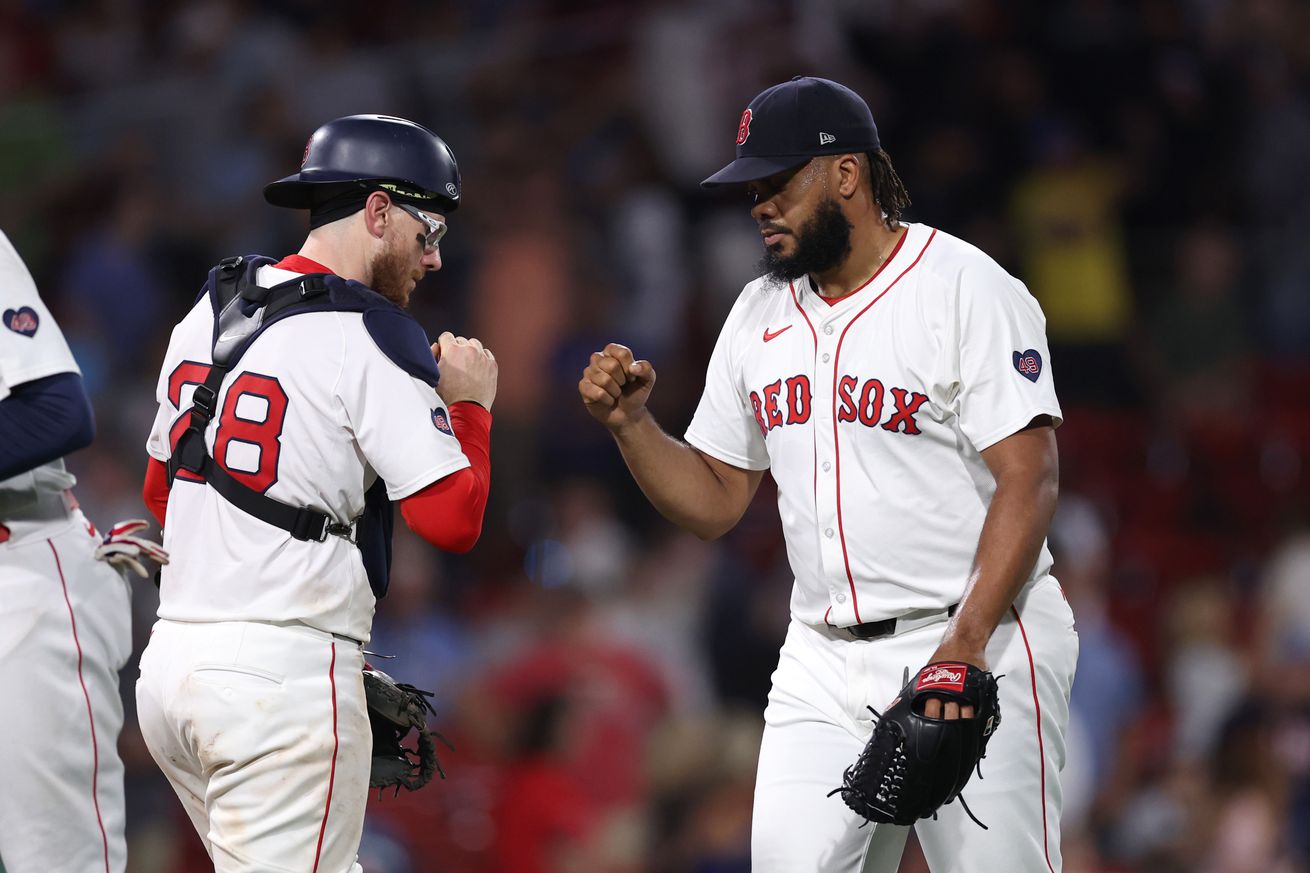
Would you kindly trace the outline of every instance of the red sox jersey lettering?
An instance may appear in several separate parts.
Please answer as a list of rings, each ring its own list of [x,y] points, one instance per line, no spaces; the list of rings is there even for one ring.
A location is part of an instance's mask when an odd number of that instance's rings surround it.
[[[705,391],[686,436],[689,445],[742,469],[772,470],[795,580],[792,615],[807,624],[843,626],[953,605],[961,598],[994,484],[980,452],[1044,414],[1058,424],[1061,414],[1051,377],[1043,314],[1025,287],[974,246],[924,225],[912,224],[884,267],[867,285],[833,304],[820,300],[808,277],[785,286],[759,279],[746,286],[725,322],[708,367]],[[1047,574],[1052,560],[1044,546],[1032,572],[1035,579]]]
[[[809,423],[811,407],[811,388],[808,376],[800,374],[769,384],[760,390],[750,392],[750,400],[757,424],[764,435],[775,427]],[[840,406],[837,413],[839,422],[858,422],[869,427],[877,426],[882,418],[885,390],[882,382],[874,377],[863,382],[853,376],[845,375],[839,379]],[[915,421],[915,415],[928,398],[925,394],[894,386],[890,390],[895,406],[882,426],[886,431],[917,435],[921,432]],[[779,408],[780,402],[787,404],[785,421]]]

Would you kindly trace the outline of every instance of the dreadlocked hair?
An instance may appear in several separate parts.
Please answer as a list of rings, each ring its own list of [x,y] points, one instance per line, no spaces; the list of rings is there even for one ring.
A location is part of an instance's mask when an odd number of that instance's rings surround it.
[[[892,165],[891,158],[885,150],[879,149],[867,153],[870,180],[875,200],[885,214],[884,222],[889,229],[894,229],[900,222],[903,210],[912,203],[904,184]]]

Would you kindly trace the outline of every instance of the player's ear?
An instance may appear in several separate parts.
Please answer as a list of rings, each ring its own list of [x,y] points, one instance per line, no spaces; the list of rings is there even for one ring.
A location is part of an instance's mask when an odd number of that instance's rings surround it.
[[[865,176],[866,168],[855,154],[844,154],[836,156],[833,168],[837,175],[837,184],[836,189],[842,198],[850,199],[858,189],[861,181]]]
[[[383,237],[389,217],[391,201],[385,193],[375,191],[368,196],[363,211],[365,226],[372,237],[379,239]]]

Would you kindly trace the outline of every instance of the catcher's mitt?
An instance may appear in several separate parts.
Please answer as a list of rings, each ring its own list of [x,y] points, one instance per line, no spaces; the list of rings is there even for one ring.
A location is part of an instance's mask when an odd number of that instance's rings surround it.
[[[427,714],[435,712],[428,700],[433,694],[403,683],[397,683],[384,672],[367,667],[363,673],[364,686],[373,739],[373,746],[370,785],[375,788],[395,787],[397,794],[401,786],[412,791],[425,786],[436,772],[444,779],[446,775],[437,757],[433,736],[440,738],[448,747],[453,748],[447,740],[427,727]],[[412,729],[417,732],[417,750],[408,749],[402,742]]]
[[[936,814],[937,809],[957,798],[975,769],[985,754],[986,744],[1000,722],[997,682],[991,673],[961,662],[940,662],[924,667],[902,690],[886,711],[880,714],[873,710],[878,722],[860,757],[844,773],[842,786],[835,790],[852,810],[869,821],[907,825]],[[975,717],[950,720],[928,718],[923,714],[926,697],[934,696],[974,707]]]

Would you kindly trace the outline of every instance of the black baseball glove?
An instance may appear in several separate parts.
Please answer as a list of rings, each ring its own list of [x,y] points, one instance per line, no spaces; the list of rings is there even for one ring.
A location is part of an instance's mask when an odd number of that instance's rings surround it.
[[[438,772],[444,780],[446,775],[437,757],[434,736],[454,750],[447,739],[427,728],[427,714],[435,712],[428,700],[433,694],[403,683],[397,683],[384,672],[369,667],[362,672],[373,739],[373,747],[370,786],[381,789],[395,787],[397,794],[401,786],[411,791],[421,788]],[[402,744],[412,729],[417,732],[417,750],[408,748]]]
[[[883,714],[873,710],[878,723],[858,760],[844,772],[843,785],[835,790],[852,810],[869,821],[905,825],[935,815],[939,808],[957,798],[984,756],[988,741],[1000,722],[997,682],[991,673],[961,662],[941,662],[925,666],[904,688]],[[923,716],[925,700],[932,696],[974,707],[975,718],[947,720]],[[978,824],[982,825],[965,806],[966,811]]]

